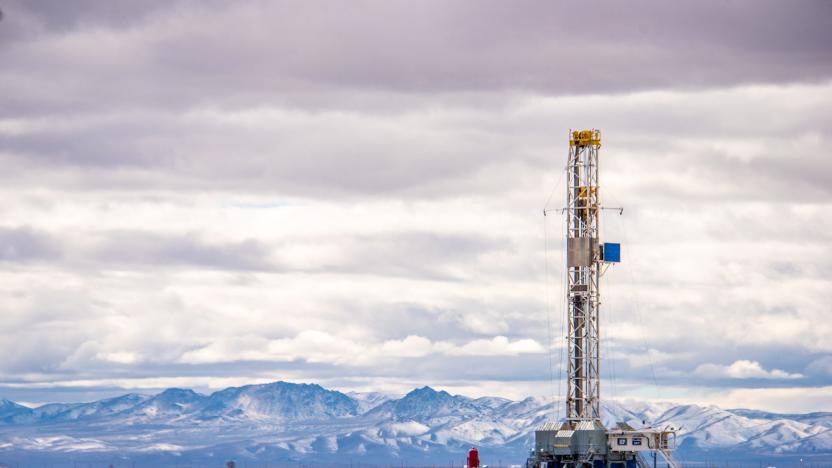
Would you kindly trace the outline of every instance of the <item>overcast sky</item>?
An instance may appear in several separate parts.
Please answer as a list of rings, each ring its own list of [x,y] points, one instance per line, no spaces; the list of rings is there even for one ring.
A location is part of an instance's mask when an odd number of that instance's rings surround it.
[[[832,3],[759,1],[679,2],[126,1],[0,0],[0,396],[27,403],[74,401],[180,386],[207,392],[232,385],[280,380],[312,382],[343,390],[402,392],[423,384],[469,395],[558,395],[562,357],[561,218],[541,211],[562,206],[565,188],[559,181],[567,153],[569,128],[601,128],[601,195],[607,206],[624,206],[624,216],[606,212],[603,240],[622,242],[623,262],[608,272],[603,283],[603,398],[657,399],[784,411],[832,410]]]

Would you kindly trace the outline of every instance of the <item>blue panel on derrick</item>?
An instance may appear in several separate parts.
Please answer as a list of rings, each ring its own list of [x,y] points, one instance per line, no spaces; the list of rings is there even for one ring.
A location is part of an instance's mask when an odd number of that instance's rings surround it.
[[[603,243],[603,260],[606,262],[620,262],[620,243]]]

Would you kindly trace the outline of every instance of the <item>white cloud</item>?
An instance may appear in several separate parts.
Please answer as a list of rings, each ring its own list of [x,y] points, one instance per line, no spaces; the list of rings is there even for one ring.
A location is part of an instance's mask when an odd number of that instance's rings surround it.
[[[294,337],[266,341],[257,338],[245,337],[219,340],[201,348],[184,353],[177,361],[190,364],[242,361],[291,361],[300,360],[312,363],[330,363],[342,366],[355,366],[364,367],[402,358],[427,358],[431,355],[465,356],[512,356],[545,352],[543,346],[531,339],[510,340],[504,336],[497,336],[489,340],[479,339],[459,345],[446,341],[433,342],[422,336],[411,335],[401,340],[388,340],[381,342],[363,342],[347,339],[317,330],[305,330]]]
[[[543,346],[534,340],[530,339],[519,339],[513,342],[504,336],[497,336],[489,340],[482,339],[472,341],[461,346],[447,349],[445,352],[450,355],[466,356],[493,356],[543,353],[545,350]]]
[[[429,339],[419,336],[411,335],[402,340],[389,340],[384,342],[380,347],[380,351],[384,356],[403,357],[423,357],[433,353],[435,346]]]
[[[133,364],[139,362],[143,358],[137,353],[133,352],[119,351],[121,352],[99,353],[95,356],[105,361],[123,364]]]
[[[699,365],[694,372],[696,375],[707,378],[716,378],[749,379],[753,378],[764,379],[798,379],[804,376],[797,373],[790,373],[777,369],[767,370],[762,367],[759,362],[746,360],[738,360],[730,365],[726,366],[711,363]]]
[[[645,352],[630,350],[630,352],[625,352],[618,350],[610,352],[609,357],[613,359],[621,359],[625,361],[632,367],[637,368],[665,363],[671,363],[692,357],[694,353],[689,351],[687,352],[669,352],[661,351],[651,348]]]

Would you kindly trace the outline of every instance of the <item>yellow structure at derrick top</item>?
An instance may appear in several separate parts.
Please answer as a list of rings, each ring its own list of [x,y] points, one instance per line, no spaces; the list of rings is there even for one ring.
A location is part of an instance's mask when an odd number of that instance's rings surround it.
[[[597,186],[589,186],[591,187],[583,186],[579,186],[578,189],[578,197],[581,199],[586,199],[589,192],[593,195],[597,195]]]
[[[586,130],[572,131],[570,139],[570,146],[600,146],[601,144],[600,130],[593,129],[591,130]]]

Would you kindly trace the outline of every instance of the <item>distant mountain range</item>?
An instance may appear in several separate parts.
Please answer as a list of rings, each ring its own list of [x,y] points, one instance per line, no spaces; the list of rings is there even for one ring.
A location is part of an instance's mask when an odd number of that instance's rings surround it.
[[[553,402],[531,397],[518,401],[494,397],[471,398],[423,387],[398,397],[375,393],[343,393],[316,385],[276,382],[268,384],[233,387],[204,396],[191,390],[172,388],[155,395],[130,394],[89,403],[57,403],[31,408],[0,399],[0,466],[71,466],[78,462],[120,466],[169,466],[193,463],[203,466],[218,466],[231,459],[254,466],[344,466],[461,465],[468,447],[478,446],[484,464],[523,464],[532,443],[534,429],[553,418]],[[712,406],[606,402],[602,408],[607,427],[622,420],[637,428],[646,425],[680,427],[677,457],[691,467],[699,462],[724,462],[784,466],[813,463],[832,464],[832,413],[779,414],[743,409],[722,409]]]

